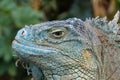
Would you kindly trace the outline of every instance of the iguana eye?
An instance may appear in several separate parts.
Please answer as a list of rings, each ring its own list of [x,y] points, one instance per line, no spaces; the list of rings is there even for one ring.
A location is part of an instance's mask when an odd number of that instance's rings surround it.
[[[65,32],[61,30],[56,30],[52,32],[52,36],[56,38],[60,38],[64,36],[65,34]]]

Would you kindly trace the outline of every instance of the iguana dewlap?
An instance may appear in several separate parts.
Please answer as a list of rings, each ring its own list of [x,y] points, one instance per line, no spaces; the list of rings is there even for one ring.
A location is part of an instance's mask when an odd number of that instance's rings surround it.
[[[106,18],[99,18],[87,19],[83,21],[77,18],[71,18],[66,20],[56,21],[51,21],[33,25],[27,26],[26,26],[20,30],[18,32],[13,42],[12,47],[16,53],[19,57],[19,59],[23,61],[24,63],[28,64],[27,69],[31,69],[30,74],[32,74],[33,78],[33,80],[120,80],[120,51],[119,44],[120,40],[118,20],[119,18],[119,12],[117,12],[117,13],[112,21],[107,21]]]

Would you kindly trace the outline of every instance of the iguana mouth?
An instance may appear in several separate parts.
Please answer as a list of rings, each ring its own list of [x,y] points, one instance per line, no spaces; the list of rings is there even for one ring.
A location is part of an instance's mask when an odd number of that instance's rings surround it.
[[[27,45],[23,43],[19,42],[21,41],[15,40],[14,40],[12,45],[13,49],[17,52],[20,52],[18,54],[22,56],[23,55],[25,57],[27,57],[31,55],[42,55],[46,56],[49,55],[47,54],[52,55],[59,53],[54,49],[50,47],[45,46],[37,45],[33,43],[29,45],[30,44]]]

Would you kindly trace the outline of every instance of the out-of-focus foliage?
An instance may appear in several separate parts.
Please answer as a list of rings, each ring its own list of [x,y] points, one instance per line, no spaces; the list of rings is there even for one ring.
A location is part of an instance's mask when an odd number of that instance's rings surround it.
[[[112,19],[115,13],[115,11],[116,13],[118,9],[117,6],[118,2],[119,4],[119,0],[91,0],[92,3],[94,16],[98,16],[102,17],[106,16],[109,18],[107,19]]]
[[[83,0],[85,1],[77,0],[40,0],[41,4],[40,5],[40,9],[42,9],[45,13],[47,20],[61,19],[65,19],[71,17],[77,17],[83,19],[85,19],[85,17],[91,17],[92,15],[92,5],[90,0]]]
[[[13,0],[0,0],[0,76],[7,75],[5,76],[11,76],[11,78],[12,80],[12,77],[16,77],[18,73],[18,71],[16,69],[15,65],[15,61],[13,57],[11,46],[12,41],[14,38],[16,33],[19,28],[25,26],[23,25],[28,25],[32,24],[39,23],[43,17],[43,13],[39,11],[37,11],[33,9],[29,6],[27,5],[29,4],[25,4],[21,6],[14,2],[16,1]],[[1,80],[10,80],[9,77],[8,77],[1,79],[1,76],[0,79]],[[17,79],[16,79],[14,80],[19,80]]]
[[[14,54],[11,48],[11,44],[17,32],[20,28],[24,27],[24,25],[28,25],[38,23],[44,21],[59,19],[65,19],[71,17],[76,17],[80,18],[84,20],[87,18],[95,16],[101,16],[99,17],[107,16],[110,18],[112,18],[114,13],[120,8],[120,0],[0,0],[0,62],[0,80],[31,80],[27,77],[25,77],[27,73],[26,73],[25,69],[24,69],[20,67],[16,68],[15,66],[15,62],[16,60],[13,56]]]

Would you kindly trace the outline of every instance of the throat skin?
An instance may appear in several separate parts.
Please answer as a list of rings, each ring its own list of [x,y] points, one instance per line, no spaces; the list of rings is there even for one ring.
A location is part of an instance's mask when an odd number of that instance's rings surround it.
[[[53,71],[53,75],[51,72],[49,75],[48,70],[44,70],[43,72],[38,68],[34,65],[33,64],[29,65],[31,66],[32,76],[33,76],[33,80],[101,80],[97,78],[99,77],[98,76],[95,71],[89,71],[85,70],[87,71],[80,69],[82,68],[78,67],[75,69],[69,69],[66,71],[69,71],[68,74],[66,74],[60,75],[56,73],[55,75]],[[63,71],[62,71],[63,73],[65,72]]]
[[[48,68],[47,69],[45,64],[44,66],[42,63],[37,64],[39,63],[33,61],[33,58],[31,62],[35,64],[31,64],[30,67],[31,65],[32,75],[34,80],[101,80],[100,77],[101,76],[97,73],[99,73],[99,70],[96,64],[96,67],[90,68],[90,66],[86,66],[86,64],[82,65],[78,63],[79,64],[70,64],[66,66],[64,64],[62,67],[62,65],[59,67],[54,67],[56,66],[51,64],[50,62],[49,65],[51,65],[53,66],[51,66]],[[47,64],[49,63],[45,63]],[[30,59],[31,61],[31,58]]]
[[[31,63],[30,62],[29,67],[31,71],[32,77],[33,77],[32,80],[44,80],[44,76],[41,70],[39,70],[41,69],[37,67],[33,64]]]

